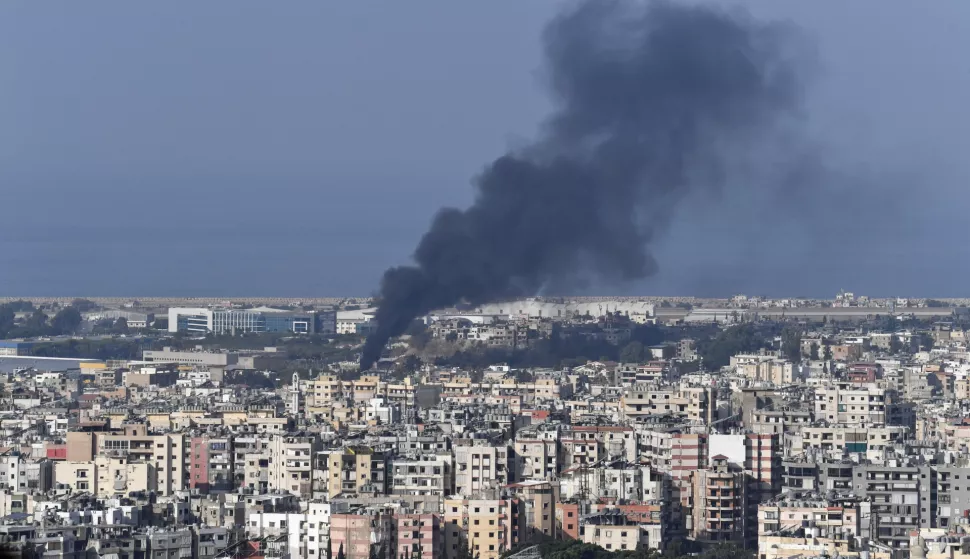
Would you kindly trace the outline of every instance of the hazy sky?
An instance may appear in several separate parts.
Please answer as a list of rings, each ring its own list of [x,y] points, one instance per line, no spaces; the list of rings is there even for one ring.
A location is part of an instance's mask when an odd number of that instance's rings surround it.
[[[265,1],[152,2],[0,2],[0,296],[71,295],[83,296],[220,295],[338,296],[371,294],[386,266],[405,262],[434,212],[443,204],[466,205],[473,194],[468,181],[491,159],[529,138],[549,108],[540,71],[541,28],[561,4],[551,1],[491,0],[487,2]],[[656,247],[661,274],[634,285],[603,287],[610,293],[728,295],[733,293],[829,296],[841,288],[877,295],[969,296],[964,276],[970,269],[970,236],[963,222],[968,204],[970,100],[970,4],[957,0],[914,4],[907,1],[814,2],[767,0],[735,3],[759,18],[790,20],[815,42],[819,62],[808,98],[807,127],[825,149],[861,186],[881,224],[847,225],[845,211],[834,211],[833,235],[801,239],[754,199],[688,203]]]

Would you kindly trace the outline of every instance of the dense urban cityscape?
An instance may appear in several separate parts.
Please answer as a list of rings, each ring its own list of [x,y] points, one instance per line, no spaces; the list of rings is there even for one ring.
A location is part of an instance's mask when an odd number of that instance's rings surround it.
[[[970,424],[965,419],[970,393],[970,307],[958,300],[879,299],[841,292],[833,299],[535,298],[434,311],[391,342],[371,370],[357,371],[364,337],[375,328],[369,299],[286,300],[180,301],[105,299],[6,300],[0,307],[2,401],[0,473],[0,532],[6,544],[41,557],[193,558],[221,557],[490,559],[577,554],[714,553],[728,548],[770,559],[812,555],[887,559],[966,556],[970,502]]]
[[[969,199],[970,2],[962,1],[571,0],[450,2],[207,0],[203,2],[20,1],[0,2],[0,346],[0,559],[970,559],[970,292],[970,243],[964,243]]]

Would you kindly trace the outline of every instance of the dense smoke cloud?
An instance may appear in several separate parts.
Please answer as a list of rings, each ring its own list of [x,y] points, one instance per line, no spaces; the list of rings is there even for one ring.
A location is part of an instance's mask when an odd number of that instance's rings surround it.
[[[700,188],[714,196],[737,182],[728,180],[746,146],[761,143],[798,113],[802,88],[797,65],[791,58],[791,29],[781,25],[759,23],[746,16],[704,7],[658,2],[645,4],[616,0],[587,0],[553,20],[544,31],[545,69],[556,109],[543,126],[534,145],[506,154],[489,164],[476,180],[477,196],[469,209],[441,209],[414,252],[415,265],[390,268],[383,277],[377,315],[378,330],[367,339],[361,358],[362,370],[374,364],[388,339],[403,332],[416,316],[461,302],[474,304],[535,294],[551,286],[560,287],[588,279],[631,280],[653,275],[658,267],[648,247],[656,234],[665,228],[678,201]]]

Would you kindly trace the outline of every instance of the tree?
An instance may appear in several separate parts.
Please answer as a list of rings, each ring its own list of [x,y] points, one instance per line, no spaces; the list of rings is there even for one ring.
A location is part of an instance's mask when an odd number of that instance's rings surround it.
[[[325,550],[326,559],[333,559],[332,548],[332,539],[328,531],[327,538],[327,542]]]
[[[75,307],[66,307],[58,312],[51,321],[51,328],[55,334],[69,334],[75,332],[80,325],[82,320],[80,312]]]
[[[9,303],[4,305],[8,307],[14,312],[27,312],[34,311],[35,308],[32,302],[23,300],[19,300]]]
[[[712,371],[728,365],[732,356],[743,353],[750,353],[758,350],[764,346],[764,340],[751,323],[746,323],[729,327],[722,331],[715,337],[698,344],[698,353],[701,357],[705,367]]]
[[[401,364],[401,369],[409,374],[413,374],[420,369],[422,363],[420,358],[415,355],[411,354],[404,357]]]
[[[35,337],[49,334],[48,318],[46,314],[39,309],[35,309],[31,315],[26,318],[21,326],[16,331],[18,337]]]
[[[894,354],[902,350],[902,345],[899,337],[895,334],[891,334],[890,339],[890,345],[889,349],[890,353]]]
[[[345,556],[343,545],[343,543],[341,543],[339,547],[336,559],[346,559]]]
[[[812,342],[810,349],[810,359],[816,362],[819,358],[819,346],[817,342]]]
[[[795,328],[785,328],[782,333],[782,342],[781,349],[784,356],[789,360],[793,362],[800,362],[801,358],[801,331]]]
[[[823,359],[829,361],[833,359],[832,351],[830,344],[827,340],[822,344],[824,344]]]
[[[620,361],[624,363],[639,363],[645,361],[645,355],[646,351],[643,344],[637,341],[633,341],[626,345],[621,351],[619,355]]]
[[[120,317],[113,323],[113,332],[120,334],[128,334],[129,330],[128,324],[126,318]]]
[[[6,337],[8,331],[14,327],[15,313],[9,305],[0,305],[0,337]]]

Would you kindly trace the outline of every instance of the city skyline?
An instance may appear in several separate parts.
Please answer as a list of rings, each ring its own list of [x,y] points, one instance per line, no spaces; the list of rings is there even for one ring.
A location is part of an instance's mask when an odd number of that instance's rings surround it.
[[[428,0],[130,2],[49,0],[0,3],[0,558],[61,559],[970,559],[970,288],[970,249],[964,224],[969,203],[970,4],[964,1],[584,0],[460,2]]]

